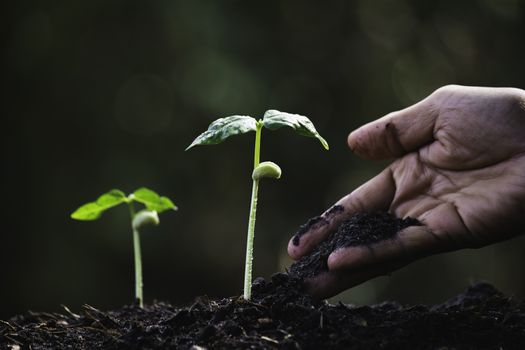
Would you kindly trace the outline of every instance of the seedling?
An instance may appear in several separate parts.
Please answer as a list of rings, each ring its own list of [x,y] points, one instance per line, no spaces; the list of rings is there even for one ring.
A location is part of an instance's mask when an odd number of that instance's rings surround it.
[[[253,117],[236,115],[218,119],[211,123],[206,131],[197,137],[186,150],[198,145],[208,145],[219,144],[231,136],[248,132],[255,131],[254,163],[252,175],[252,192],[248,226],[244,284],[244,297],[247,301],[251,298],[253,247],[259,184],[259,180],[265,177],[279,179],[281,175],[281,170],[278,165],[270,161],[260,162],[261,135],[263,127],[271,130],[275,130],[284,127],[290,127],[296,131],[299,135],[317,138],[325,149],[329,149],[328,143],[325,140],[316,130],[313,124],[307,117],[295,114],[286,113],[275,110],[267,110],[262,119],[257,120]]]
[[[155,192],[149,189],[142,187],[127,196],[120,190],[114,189],[102,195],[95,201],[84,204],[71,214],[71,218],[82,221],[89,221],[96,220],[107,210],[123,203],[128,204],[133,235],[135,270],[135,295],[141,308],[143,307],[143,287],[142,266],[140,240],[140,232],[142,228],[148,225],[158,225],[159,221],[158,214],[168,210],[177,210],[177,208],[169,198],[159,195]],[[146,208],[137,212],[135,206],[135,202],[143,204]]]

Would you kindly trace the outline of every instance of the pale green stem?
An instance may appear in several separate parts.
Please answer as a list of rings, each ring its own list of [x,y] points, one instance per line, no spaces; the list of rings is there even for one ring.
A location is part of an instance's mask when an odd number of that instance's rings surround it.
[[[244,284],[244,299],[249,300],[251,299],[252,269],[253,263],[253,251],[255,228],[258,194],[259,180],[253,180],[251,202],[247,237],[245,271]],[[260,150],[262,126],[262,122],[257,122],[254,153],[254,169],[260,164]]]
[[[138,300],[140,308],[143,308],[143,290],[142,267],[141,253],[140,238],[140,234],[137,229],[133,229],[133,238],[134,252],[135,274],[135,296],[136,300]],[[135,216],[135,212],[132,201],[128,203],[130,211],[131,219],[132,223]]]
[[[135,291],[136,299],[138,299],[140,308],[143,308],[143,289],[142,270],[141,253],[140,240],[140,236],[138,230],[133,230],[134,253],[135,265]]]

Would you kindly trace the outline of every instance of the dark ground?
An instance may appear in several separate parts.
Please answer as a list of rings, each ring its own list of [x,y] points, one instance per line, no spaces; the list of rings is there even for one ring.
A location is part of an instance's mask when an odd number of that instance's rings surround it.
[[[289,273],[273,274],[271,281],[256,279],[253,285],[253,300],[246,301],[240,297],[217,299],[199,297],[190,306],[176,307],[166,303],[155,303],[142,309],[135,305],[126,306],[121,309],[105,312],[86,305],[78,315],[65,308],[65,314],[29,312],[0,322],[0,349],[205,349],[263,349],[268,348],[297,349],[525,349],[525,303],[505,296],[488,283],[479,283],[468,288],[466,292],[438,305],[402,305],[392,302],[360,307],[342,304],[333,305],[326,302],[313,300],[302,288],[302,277],[309,274],[301,269],[313,267],[321,271],[318,265],[300,263],[291,267]],[[359,227],[369,230],[368,234],[377,242],[377,231],[369,228],[380,228],[384,239],[390,238],[401,228],[418,223],[410,219],[402,220],[383,214],[366,215],[360,214],[342,224],[340,230],[330,237],[337,246],[354,244],[362,231]]]
[[[136,306],[127,306],[117,310],[104,312],[86,305],[79,315],[68,312],[64,314],[28,313],[0,323],[0,349],[17,349],[16,344],[25,349],[90,349],[187,349],[200,347],[213,349],[266,348],[301,349],[523,349],[525,345],[525,309],[523,303],[506,297],[488,284],[482,283],[472,286],[464,293],[440,305],[403,305],[393,302],[361,307],[342,304],[332,305],[325,302],[317,303],[295,290],[284,287],[290,281],[286,275],[277,275],[274,282],[264,283],[258,279],[253,301],[248,302],[239,297],[216,300],[200,297],[191,306],[180,308],[164,303],[156,303],[141,309]]]

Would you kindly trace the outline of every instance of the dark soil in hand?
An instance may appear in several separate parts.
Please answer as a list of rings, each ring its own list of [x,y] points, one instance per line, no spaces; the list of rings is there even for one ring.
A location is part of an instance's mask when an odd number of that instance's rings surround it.
[[[317,216],[312,218],[308,220],[306,224],[302,225],[299,229],[295,234],[293,238],[293,245],[299,245],[300,239],[303,235],[310,231],[310,230],[319,228],[326,225],[333,219],[334,215],[338,214],[344,211],[344,207],[340,205],[335,205],[327,211],[325,215],[321,216]]]
[[[253,282],[253,300],[245,301],[241,296],[221,299],[197,298],[191,306],[177,307],[164,303],[155,303],[142,309],[135,305],[107,312],[86,305],[78,315],[66,309],[64,313],[28,313],[0,322],[0,349],[204,349],[509,349],[525,349],[525,303],[507,297],[488,284],[482,283],[472,286],[465,292],[442,304],[430,306],[424,305],[401,305],[395,302],[359,307],[340,303],[336,305],[314,300],[304,292],[302,276],[315,273],[305,271],[316,264],[306,264],[302,270],[292,266],[290,273],[277,273],[269,281],[259,278]],[[334,234],[329,240],[334,242],[327,249],[342,245],[368,243],[363,238],[382,239],[394,236],[399,229],[418,223],[385,216],[366,216],[355,217],[342,225],[341,232],[355,232],[348,235]],[[376,236],[377,231],[387,236]],[[387,221],[392,225],[382,226]]]
[[[334,250],[345,247],[362,245],[369,246],[374,243],[385,240],[394,239],[398,231],[410,226],[421,225],[419,221],[409,217],[405,219],[400,219],[388,213],[382,212],[370,214],[368,213],[359,213],[342,222],[338,229],[330,235],[326,240],[321,243],[308,255],[300,259],[290,267],[290,273],[303,279],[315,276],[327,270],[327,260],[329,256]],[[302,226],[294,236],[294,240],[299,240],[303,235],[314,227],[317,228],[321,225],[329,224],[326,218],[317,217],[309,220],[307,224]]]

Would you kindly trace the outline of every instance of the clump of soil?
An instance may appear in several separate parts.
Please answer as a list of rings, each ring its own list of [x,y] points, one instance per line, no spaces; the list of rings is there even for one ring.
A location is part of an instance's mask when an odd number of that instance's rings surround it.
[[[398,232],[403,229],[410,226],[421,225],[419,221],[409,217],[405,219],[400,219],[388,213],[382,212],[377,213],[359,213],[342,222],[338,229],[327,237],[327,239],[319,244],[310,254],[300,259],[290,267],[290,273],[302,279],[312,277],[328,270],[327,263],[327,259],[332,252],[337,249],[351,246],[368,245],[384,240],[393,239]],[[294,236],[294,238],[303,236],[307,232],[312,229],[328,224],[328,219],[317,217],[310,220],[306,225],[302,226]]]
[[[290,273],[276,273],[269,282],[261,278],[254,280],[252,301],[247,301],[240,297],[217,299],[199,297],[188,307],[175,307],[167,303],[155,303],[142,309],[134,305],[107,312],[85,305],[78,315],[66,308],[64,313],[28,313],[0,322],[0,349],[266,349],[525,349],[525,303],[506,297],[489,284],[481,283],[472,286],[465,292],[440,305],[401,305],[395,302],[359,307],[340,303],[335,305],[313,299],[303,289],[303,277],[307,268],[314,268],[316,264],[305,264],[302,271],[292,266]],[[409,220],[405,221],[381,214],[371,216],[367,214],[357,216],[347,222],[329,239],[332,245],[326,247],[326,252],[335,246],[367,243],[394,236],[398,230],[418,222]],[[321,252],[314,253],[321,262]]]
[[[300,238],[305,234],[311,230],[319,228],[328,224],[330,220],[332,220],[335,215],[340,213],[344,211],[344,207],[340,205],[334,205],[322,216],[317,216],[312,218],[308,220],[306,224],[302,225],[299,229],[295,234],[292,241],[294,245],[298,246],[300,242]]]

